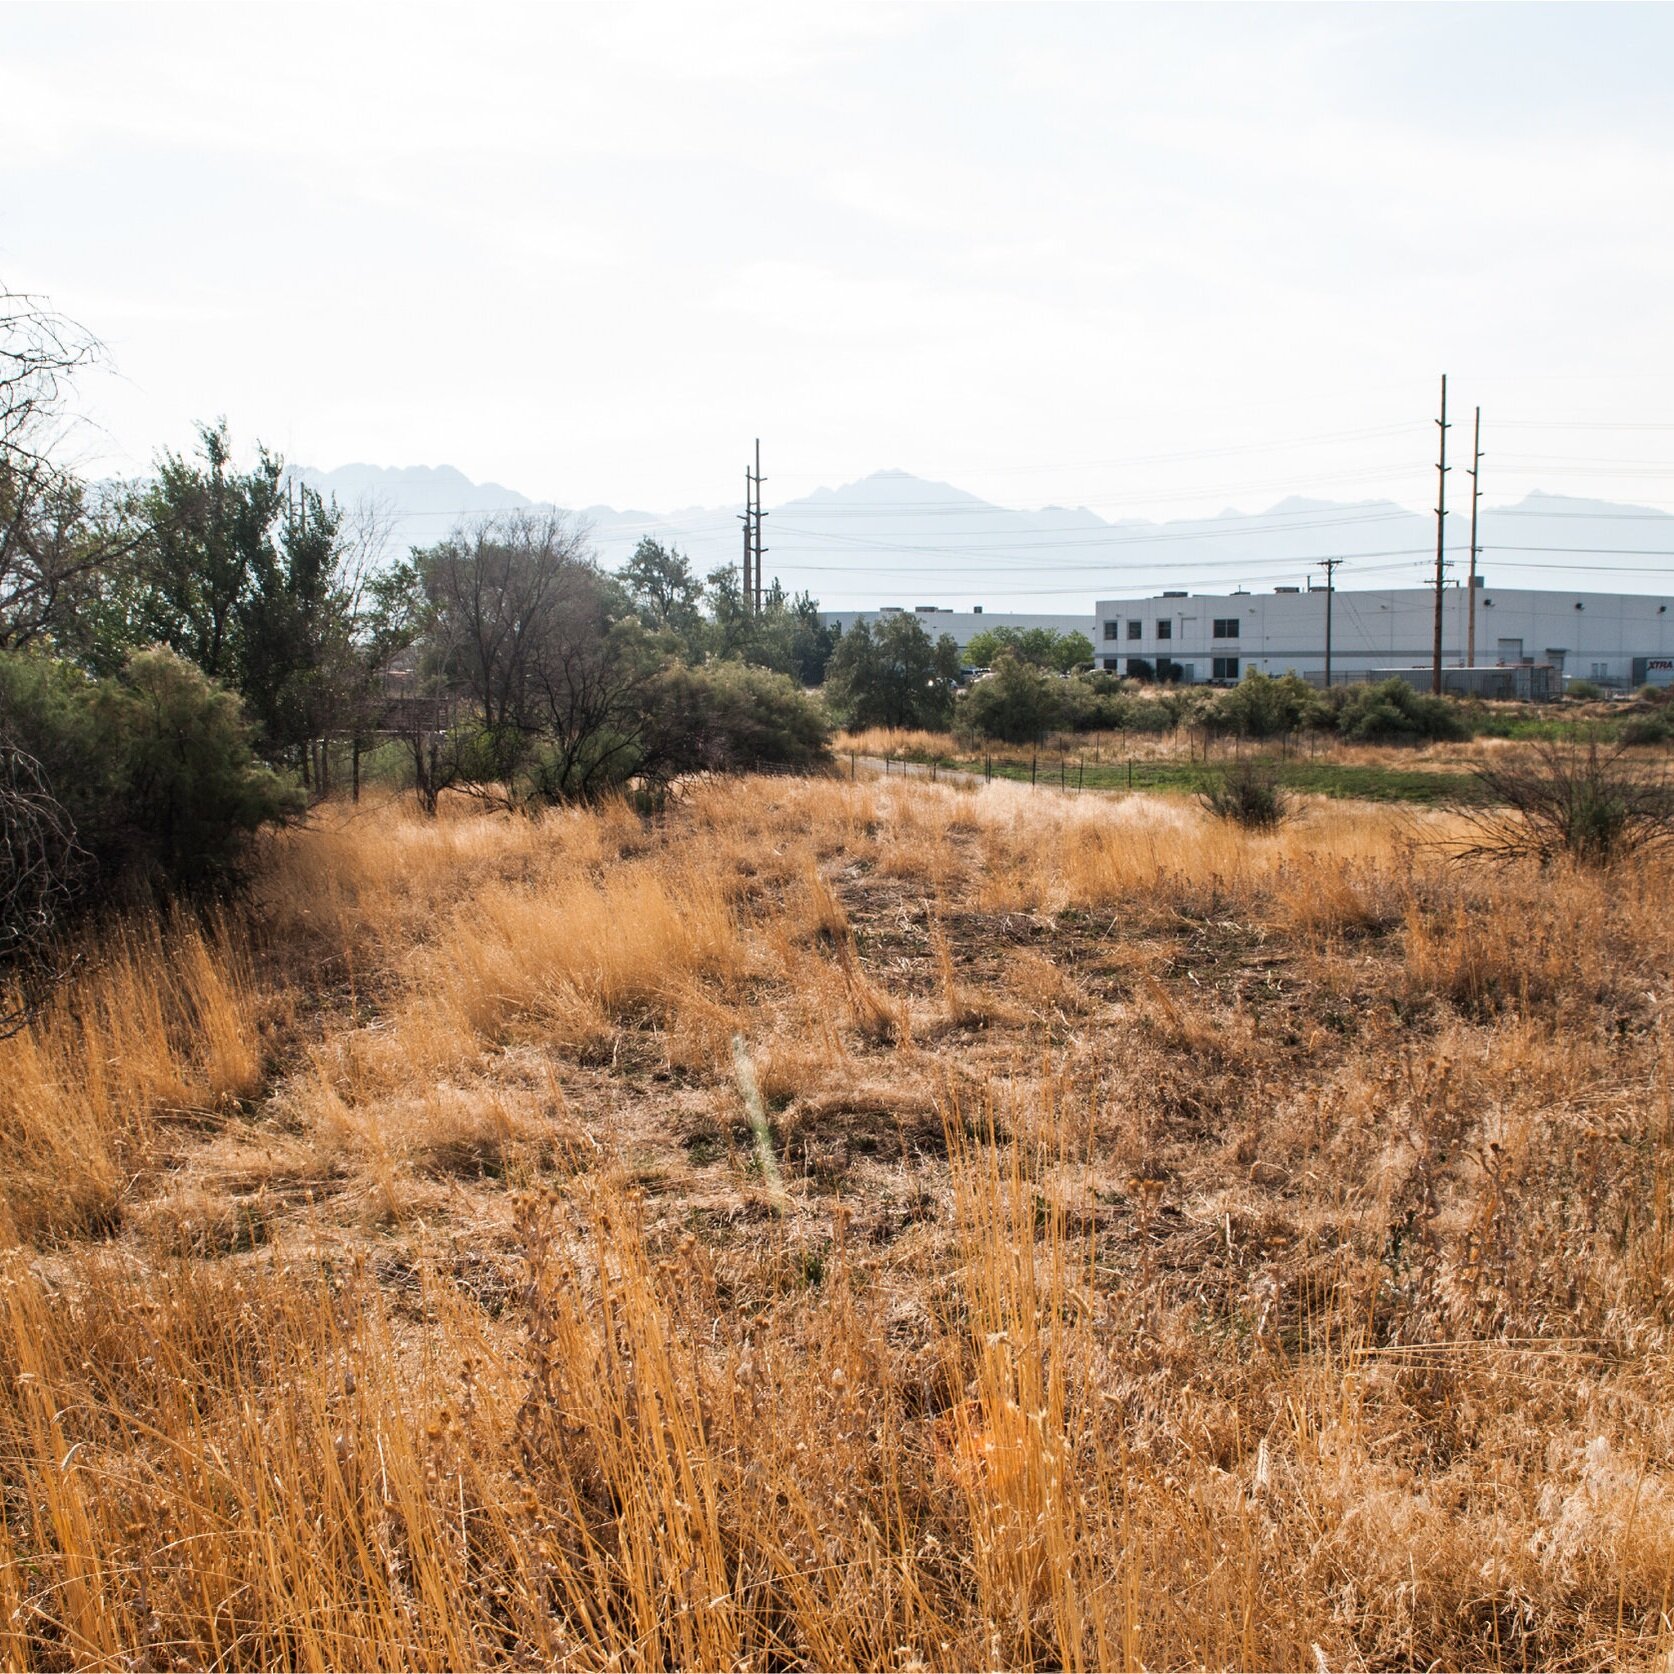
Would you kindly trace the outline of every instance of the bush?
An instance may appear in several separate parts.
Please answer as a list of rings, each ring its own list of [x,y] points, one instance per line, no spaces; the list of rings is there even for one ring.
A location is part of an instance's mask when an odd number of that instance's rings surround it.
[[[1665,769],[1625,759],[1621,748],[1605,751],[1595,741],[1582,750],[1547,743],[1537,746],[1531,758],[1481,767],[1475,770],[1486,804],[1461,810],[1477,836],[1464,854],[1506,860],[1532,858],[1544,866],[1563,856],[1588,866],[1605,867],[1624,857],[1674,847],[1674,782]]]
[[[746,772],[772,768],[811,770],[829,761],[830,726],[820,703],[785,675],[732,660],[693,667],[675,666],[666,673],[658,699],[665,727],[659,747],[670,771]]]
[[[95,898],[135,884],[166,892],[211,887],[234,877],[249,837],[261,826],[301,811],[301,794],[254,761],[238,700],[183,659],[161,648],[133,653],[118,677],[94,681],[66,663],[30,655],[0,655],[0,706],[12,746],[38,762],[42,784],[64,811],[89,862],[86,893]]]
[[[1325,714],[1321,698],[1309,685],[1294,673],[1275,678],[1260,671],[1250,671],[1236,687],[1221,694],[1204,718],[1212,731],[1260,739],[1273,738],[1319,724]]]
[[[1336,710],[1336,727],[1340,736],[1348,742],[1405,744],[1468,739],[1472,732],[1458,703],[1444,696],[1416,691],[1405,679],[1393,677],[1377,684],[1349,688]]]
[[[1066,681],[1051,676],[1008,649],[1000,654],[992,674],[977,682],[961,694],[956,705],[955,724],[959,731],[976,738],[1021,744],[1035,741],[1067,720]]]
[[[1285,821],[1295,811],[1292,799],[1280,785],[1271,764],[1252,759],[1236,763],[1222,771],[1200,795],[1199,800],[1211,814],[1251,830],[1271,830]]]
[[[1567,695],[1578,700],[1592,701],[1601,699],[1604,695],[1602,689],[1592,681],[1580,679],[1568,682]]]
[[[1661,745],[1674,742],[1674,717],[1665,710],[1633,715],[1627,718],[1620,727],[1618,738],[1622,744],[1632,746]]]

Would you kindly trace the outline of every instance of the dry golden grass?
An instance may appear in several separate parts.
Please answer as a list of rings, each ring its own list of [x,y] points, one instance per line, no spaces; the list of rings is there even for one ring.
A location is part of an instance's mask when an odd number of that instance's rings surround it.
[[[650,828],[622,807],[529,820],[339,808],[273,843],[257,892],[237,923],[134,923],[110,935],[31,1030],[0,1046],[0,1458],[0,1655],[17,1667],[1484,1666],[1663,1666],[1674,1653],[1674,1422],[1666,1398],[1674,1303],[1674,1054],[1666,1019],[1674,951],[1666,870],[1538,874],[1451,865],[1447,816],[1319,802],[1276,834],[1246,837],[1177,800],[781,779],[707,787]],[[767,1107],[775,1155],[765,1167],[738,1088],[737,1039]]]

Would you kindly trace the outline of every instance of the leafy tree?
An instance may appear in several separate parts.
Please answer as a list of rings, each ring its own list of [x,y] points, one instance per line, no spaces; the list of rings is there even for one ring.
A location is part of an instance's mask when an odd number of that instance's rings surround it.
[[[703,586],[692,572],[689,560],[674,547],[665,547],[650,536],[643,537],[618,575],[640,620],[651,630],[673,632],[687,647],[695,647],[702,621]]]
[[[710,572],[706,579],[704,600],[708,620],[702,640],[709,656],[722,659],[743,656],[752,642],[754,613],[747,607],[737,566],[724,565]]]
[[[841,638],[828,663],[826,690],[835,712],[851,727],[877,726],[940,729],[949,724],[960,667],[958,646],[949,634],[932,641],[913,613],[903,612],[886,615],[874,626],[863,619]]]
[[[966,646],[966,662],[977,667],[994,667],[1003,652],[1009,651],[1022,660],[1037,667],[1067,674],[1081,664],[1092,662],[1094,651],[1091,639],[1079,632],[1064,633],[1044,627],[1020,628],[1009,625],[998,625],[973,636]]]
[[[788,597],[776,579],[763,598],[762,610],[747,619],[737,653],[745,662],[790,676],[805,686],[817,686],[823,681],[830,657],[841,636],[838,627],[821,623],[817,602],[805,592]]]
[[[1010,650],[1002,650],[992,673],[960,693],[955,714],[960,729],[977,737],[1015,743],[1033,742],[1063,723],[1066,717],[1066,687],[1069,683],[1054,677]]]
[[[308,742],[333,732],[353,729],[360,718],[371,673],[379,666],[362,619],[364,589],[360,569],[345,540],[344,513],[313,490],[302,485],[294,498],[288,497],[277,540],[259,553],[251,588],[239,606],[239,686],[265,746],[276,755],[297,760],[306,770]]]
[[[232,467],[230,438],[224,421],[199,428],[200,463],[165,452],[142,506],[148,532],[141,551],[141,586],[136,625],[141,637],[160,641],[195,663],[210,679],[233,684],[240,671],[242,614],[262,575],[275,565],[271,532],[284,498],[279,457],[259,448],[257,466],[242,474]]]

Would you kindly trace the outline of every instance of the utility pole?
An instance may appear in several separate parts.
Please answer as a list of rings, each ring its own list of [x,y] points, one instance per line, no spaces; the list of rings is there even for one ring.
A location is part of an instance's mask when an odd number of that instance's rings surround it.
[[[1326,600],[1324,658],[1324,683],[1327,691],[1331,688],[1332,668],[1332,624],[1334,589],[1333,581],[1335,569],[1343,563],[1341,556],[1320,560],[1320,566],[1326,571]]]
[[[746,613],[759,613],[762,607],[762,558],[767,549],[763,546],[761,520],[766,514],[761,505],[761,486],[765,479],[761,473],[759,437],[755,443],[755,467],[753,472],[746,466],[746,509],[742,515],[743,533],[742,598]]]
[[[1468,622],[1467,643],[1467,666],[1476,667],[1476,635],[1478,535],[1479,472],[1482,455],[1480,446],[1481,410],[1479,406],[1475,409],[1473,452],[1473,465],[1469,473],[1472,479],[1470,543],[1469,589],[1467,607]]]
[[[755,470],[753,478],[755,489],[754,534],[754,557],[753,570],[755,591],[754,600],[754,610],[759,614],[762,607],[763,582],[762,577],[762,560],[766,550],[762,541],[762,520],[766,514],[762,507],[762,485],[765,480],[761,472],[761,458],[760,441],[758,437],[755,442]]]
[[[746,470],[746,509],[740,518],[743,528],[743,545],[741,579],[741,597],[746,613],[750,610],[753,597],[752,568],[753,542],[753,522],[752,479],[747,465]]]
[[[1438,422],[1439,432],[1437,533],[1433,647],[1432,692],[1439,696],[1442,691],[1442,666],[1444,575],[1445,566],[1444,547],[1446,510],[1445,479],[1448,469],[1446,462],[1446,440],[1449,427],[1446,415],[1447,380],[1445,373],[1441,379],[1441,410]]]

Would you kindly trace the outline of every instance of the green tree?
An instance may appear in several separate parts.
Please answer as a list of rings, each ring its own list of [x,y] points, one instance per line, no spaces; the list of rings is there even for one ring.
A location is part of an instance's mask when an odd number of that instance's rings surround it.
[[[346,540],[342,509],[304,485],[287,498],[277,539],[258,552],[250,586],[236,613],[239,633],[238,684],[264,747],[276,757],[294,760],[306,770],[309,741],[357,727],[376,660],[376,639],[362,619],[365,602],[362,574]]]
[[[1066,713],[1066,688],[1069,683],[1050,674],[1010,650],[1002,650],[991,674],[977,681],[958,696],[955,721],[961,730],[979,738],[1016,743],[1033,742],[1063,723]]]
[[[234,469],[225,420],[199,429],[200,461],[165,452],[142,505],[147,531],[140,553],[141,592],[136,602],[136,630],[142,638],[159,641],[189,659],[213,680],[236,685],[240,671],[242,614],[260,578],[277,564],[271,535],[284,498],[279,457],[259,448],[257,466],[243,474]]]
[[[1086,635],[1078,632],[1065,633],[1045,627],[1021,628],[1009,625],[997,625],[974,636],[966,645],[966,661],[974,667],[994,667],[1003,652],[1009,651],[1021,660],[1037,667],[1067,673],[1093,659],[1093,644]]]
[[[826,689],[834,711],[851,727],[879,726],[942,729],[950,720],[961,661],[954,638],[943,633],[934,643],[912,612],[886,614],[875,626],[863,619],[842,636],[828,663]]]
[[[618,574],[639,619],[651,630],[673,632],[688,648],[695,648],[702,623],[703,586],[691,570],[689,560],[674,547],[666,547],[648,535],[640,540],[631,558]]]

